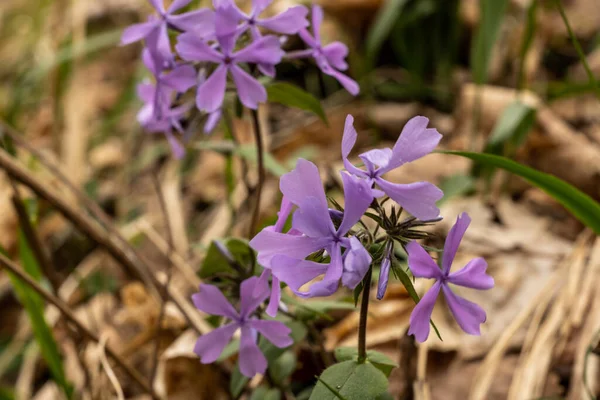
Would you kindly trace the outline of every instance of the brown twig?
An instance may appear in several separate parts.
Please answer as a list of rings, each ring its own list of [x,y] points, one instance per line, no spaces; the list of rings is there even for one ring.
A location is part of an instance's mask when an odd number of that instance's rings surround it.
[[[168,295],[168,291],[172,276],[173,265],[171,261],[175,250],[173,234],[167,210],[166,200],[158,178],[156,174],[152,174],[152,178],[158,198],[161,211],[167,231],[168,255],[168,259],[169,261],[166,270],[167,279],[162,289],[162,294],[163,300],[160,309],[156,324],[155,333],[155,345],[153,354],[149,384],[153,385],[156,376],[158,364],[158,360],[160,348],[160,338],[162,330],[162,321],[164,317]]]
[[[264,152],[263,135],[257,110],[252,109],[251,112],[253,124],[253,129],[257,150],[257,158],[258,180],[256,187],[255,203],[249,229],[249,238],[251,239],[254,235],[256,233],[258,221],[260,213],[260,206],[262,194],[262,190],[264,185],[266,176],[264,162]]]
[[[96,343],[100,343],[100,339],[84,325],[77,318],[65,302],[43,288],[25,272],[5,256],[0,253],[0,266],[6,269],[30,287],[47,301],[55,306],[63,314],[65,318],[75,326],[80,333],[88,339]],[[138,371],[133,369],[117,354],[107,346],[106,352],[127,374],[133,380],[156,400],[161,398],[154,392],[153,388],[148,385]]]

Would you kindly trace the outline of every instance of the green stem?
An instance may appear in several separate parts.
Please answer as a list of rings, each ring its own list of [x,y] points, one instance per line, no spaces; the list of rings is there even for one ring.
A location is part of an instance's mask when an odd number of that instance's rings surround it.
[[[372,275],[372,267],[370,267],[363,281],[364,286],[362,295],[361,304],[359,323],[358,344],[358,363],[364,363],[367,357],[366,350],[366,338],[367,322],[369,302],[371,285]]]
[[[253,129],[257,150],[258,182],[256,188],[256,194],[255,203],[250,225],[249,238],[252,238],[256,232],[259,217],[262,192],[265,180],[265,174],[263,140],[261,128],[257,110],[251,110],[251,112],[253,123]]]

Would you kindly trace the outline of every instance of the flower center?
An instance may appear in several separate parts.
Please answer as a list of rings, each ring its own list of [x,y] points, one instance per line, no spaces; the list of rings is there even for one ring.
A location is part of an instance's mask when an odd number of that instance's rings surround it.
[[[233,60],[232,59],[230,56],[225,56],[224,60],[224,64],[229,65],[231,64]]]

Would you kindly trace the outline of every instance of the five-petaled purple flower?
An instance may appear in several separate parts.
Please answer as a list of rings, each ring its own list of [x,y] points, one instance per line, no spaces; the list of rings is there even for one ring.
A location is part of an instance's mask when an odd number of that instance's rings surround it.
[[[410,326],[408,334],[414,334],[417,341],[422,342],[427,339],[430,329],[430,320],[433,309],[440,290],[442,290],[450,310],[460,327],[467,333],[473,335],[480,335],[480,324],[486,321],[486,313],[480,306],[457,295],[450,288],[449,283],[465,287],[483,290],[491,289],[494,285],[494,279],[486,274],[487,264],[483,258],[475,258],[458,271],[450,273],[451,266],[463,236],[471,220],[467,214],[463,213],[457,219],[456,223],[449,232],[445,244],[442,259],[442,268],[440,269],[428,253],[416,242],[411,242],[407,245],[408,259],[408,265],[412,273],[416,277],[435,279],[436,281],[415,307],[410,318]]]
[[[174,0],[169,7],[165,9],[163,0],[149,0],[154,9],[158,14],[158,16],[150,16],[147,22],[132,25],[123,32],[121,40],[121,45],[126,45],[146,38],[148,47],[156,59],[171,60],[172,56],[168,34],[168,28],[173,28],[180,31],[192,31],[202,37],[212,34],[214,31],[214,11],[207,9],[202,9],[178,15],[173,14],[189,4],[192,0]]]
[[[191,32],[182,34],[178,37],[176,48],[179,54],[184,60],[206,62],[217,64],[216,68],[204,83],[199,84],[196,99],[196,104],[199,109],[211,113],[221,109],[226,89],[228,71],[230,73],[236,86],[239,98],[243,105],[252,109],[256,109],[259,103],[265,102],[267,98],[266,90],[259,81],[237,64],[243,63],[258,63],[275,64],[279,63],[283,55],[278,38],[274,36],[265,36],[242,49],[234,52],[234,46],[236,41],[237,33],[233,32],[225,27],[221,27],[227,34],[217,36],[220,52],[208,44],[197,35]]]
[[[194,351],[201,359],[202,363],[207,364],[216,361],[237,330],[241,330],[239,357],[239,367],[242,374],[250,378],[259,373],[264,373],[267,367],[267,361],[257,344],[257,337],[259,333],[274,345],[280,348],[284,348],[294,344],[290,334],[292,330],[280,321],[256,319],[253,315],[257,309],[266,299],[269,295],[268,288],[257,294],[255,289],[259,278],[252,277],[242,282],[240,289],[240,312],[238,313],[216,286],[201,284],[199,293],[193,294],[192,299],[196,308],[208,314],[222,316],[233,321],[202,336],[197,340]]]
[[[324,46],[321,43],[320,29],[323,19],[323,11],[321,7],[313,4],[312,11],[312,27],[313,35],[310,34],[306,28],[299,31],[299,35],[305,43],[311,49],[288,53],[287,58],[298,58],[313,57],[317,65],[322,72],[333,77],[351,94],[355,96],[359,93],[360,89],[358,83],[339,71],[348,70],[348,65],[345,60],[348,54],[348,49],[346,45],[340,42],[334,42]]]
[[[359,155],[367,170],[359,169],[349,162],[348,157],[357,139],[357,133],[353,125],[353,117],[349,114],[346,120],[342,143],[342,156],[346,170],[352,174],[365,179],[371,185],[376,184],[381,190],[373,189],[373,194],[376,198],[386,194],[416,218],[423,220],[435,219],[440,214],[435,202],[443,197],[443,192],[434,185],[428,182],[417,182],[409,184],[394,184],[382,178],[384,174],[407,163],[420,158],[432,152],[440,141],[441,135],[433,128],[427,128],[428,119],[421,116],[414,117],[405,125],[393,149],[374,149]]]
[[[345,208],[341,222],[337,228],[332,220],[318,170],[314,163],[299,158],[295,169],[281,178],[280,188],[284,196],[297,207],[292,219],[292,232],[286,234],[264,229],[249,243],[258,253],[258,261],[264,266],[271,269],[274,276],[287,284],[298,295],[302,297],[329,296],[338,289],[340,278],[343,285],[353,289],[362,280],[368,269],[372,258],[356,237],[346,237],[351,228],[358,222],[371,203],[372,198],[371,191],[365,180],[358,179],[346,173],[342,173],[345,197]],[[305,260],[306,256],[324,249],[330,257],[330,262],[326,264]],[[324,274],[322,280],[311,285],[307,292],[300,292],[301,286]]]

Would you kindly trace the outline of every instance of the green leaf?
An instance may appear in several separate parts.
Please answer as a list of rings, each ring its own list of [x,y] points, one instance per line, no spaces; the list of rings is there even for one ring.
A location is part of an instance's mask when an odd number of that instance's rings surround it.
[[[219,273],[228,272],[233,272],[234,270],[231,265],[231,261],[224,255],[223,255],[215,243],[216,242],[212,242],[201,265],[199,273],[200,278],[205,279]],[[236,262],[243,267],[250,265],[254,256],[254,252],[249,246],[247,240],[236,238],[227,238],[221,241],[224,246],[228,249]]]
[[[370,349],[367,353],[367,361],[371,363],[388,377],[393,369],[399,366],[396,363],[384,354]],[[335,357],[338,362],[341,362],[349,360],[358,361],[358,351],[356,347],[341,347],[336,349],[335,350]]]
[[[274,176],[280,177],[284,174],[290,171],[281,164],[269,153],[265,151],[264,156],[264,164],[267,171],[271,172]],[[257,160],[257,155],[256,146],[251,144],[246,145],[242,145],[237,148],[235,152],[252,163],[256,164]]]
[[[471,66],[475,83],[482,84],[487,80],[488,70],[489,64],[494,46],[498,36],[508,1],[506,0],[480,0],[480,4],[481,16],[478,29],[474,39],[471,51]]]
[[[8,274],[17,298],[25,309],[30,320],[34,336],[39,346],[42,356],[46,362],[51,373],[58,386],[63,390],[67,398],[72,398],[73,388],[67,381],[60,352],[51,330],[46,321],[44,315],[44,302],[40,295],[14,275],[8,272]],[[19,230],[19,251],[23,269],[37,281],[40,282],[42,277],[41,270],[23,233]],[[4,249],[0,249],[3,254],[8,257],[8,255]]]
[[[297,358],[294,352],[290,351],[286,351],[277,359],[273,363],[269,364],[269,369],[268,367],[269,374],[276,385],[282,385],[285,383],[286,379],[290,377],[295,370],[297,365]]]
[[[276,388],[269,388],[265,386],[259,386],[252,394],[249,400],[280,400],[282,395],[280,390]]]
[[[524,83],[524,74],[526,57],[535,35],[536,27],[536,17],[538,2],[537,0],[533,0],[528,8],[527,15],[527,21],[525,31],[521,45],[519,57],[519,64],[517,76],[517,87],[519,90],[523,89]]]
[[[293,107],[312,112],[318,116],[325,124],[329,124],[325,113],[319,100],[309,93],[298,87],[288,83],[278,82],[270,84],[266,87],[269,102],[279,103],[291,107]]]
[[[505,143],[510,142],[517,146],[523,143],[527,134],[531,129],[535,121],[536,109],[529,106],[518,100],[506,107],[495,126],[487,144],[488,152],[492,152],[492,150]]]
[[[591,228],[596,234],[600,234],[600,204],[587,195],[568,183],[552,175],[541,172],[511,160],[507,158],[495,155],[478,153],[453,151],[446,151],[443,153],[456,155],[468,158],[476,162],[505,170],[523,178],[533,185],[543,190],[566,208],[578,219],[587,226]]]
[[[449,200],[454,197],[463,195],[473,190],[475,186],[475,180],[472,176],[468,175],[457,174],[443,179],[439,186],[443,192],[444,196],[438,203],[438,205]]]
[[[221,354],[217,360],[217,362],[221,362],[227,359],[233,355],[239,353],[240,339],[234,339],[227,344]]]
[[[380,8],[375,18],[367,35],[366,42],[366,58],[369,70],[374,66],[381,49],[383,43],[389,35],[408,0],[387,0]]]
[[[311,400],[334,400],[342,398],[348,400],[376,400],[381,395],[387,391],[388,385],[388,380],[384,373],[368,362],[359,364],[355,361],[349,360],[334,365],[326,369],[322,374],[310,397]]]
[[[12,389],[6,387],[0,386],[0,400],[14,400],[15,398]]]

